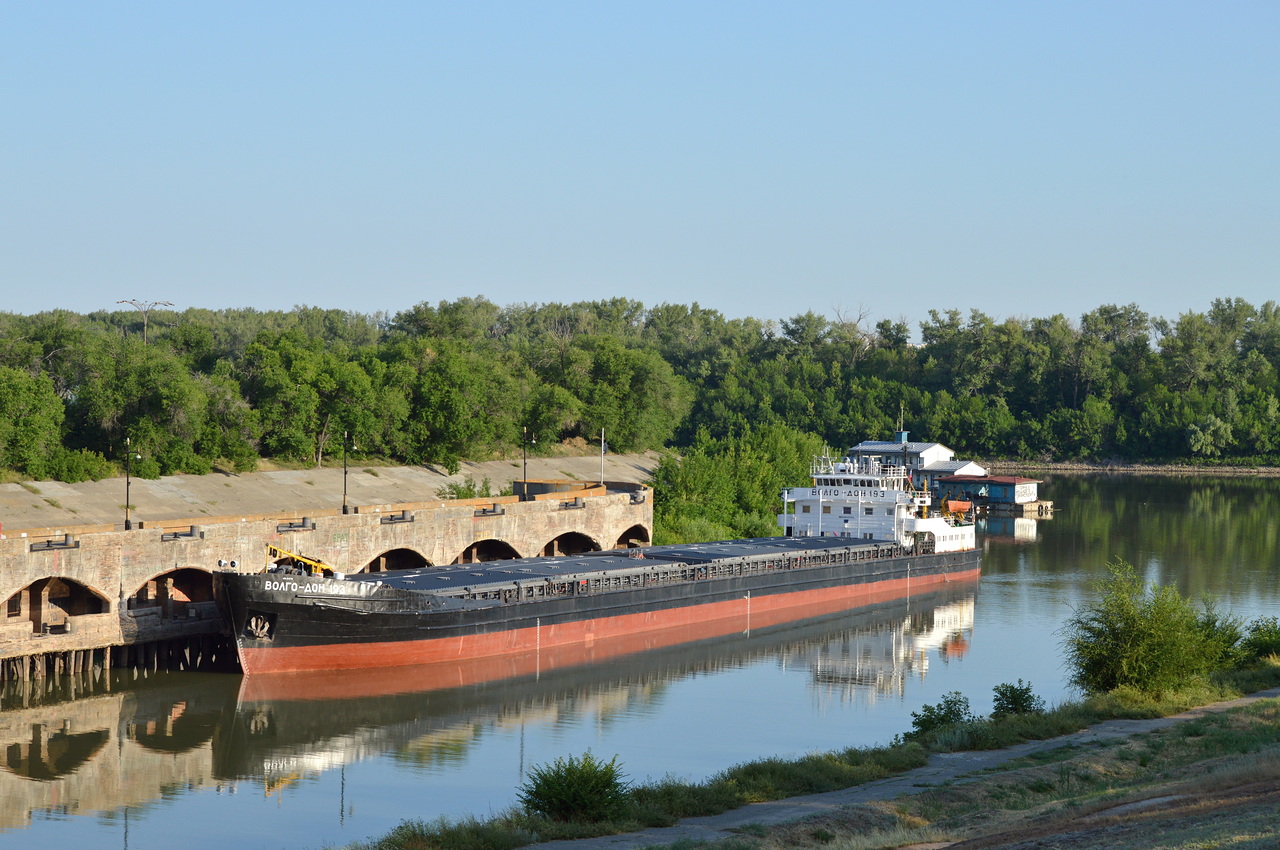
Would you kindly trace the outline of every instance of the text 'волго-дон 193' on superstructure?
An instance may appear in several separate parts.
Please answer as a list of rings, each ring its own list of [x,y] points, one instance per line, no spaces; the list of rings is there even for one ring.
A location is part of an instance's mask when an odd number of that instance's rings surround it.
[[[322,564],[285,557],[258,574],[215,572],[215,596],[231,626],[244,672],[253,674],[430,664],[529,653],[575,663],[859,608],[930,590],[945,582],[976,581],[980,570],[972,503],[949,501],[934,509],[931,493],[913,479],[905,438],[888,450],[814,459],[810,485],[784,491],[779,537],[653,547],[349,575]]]

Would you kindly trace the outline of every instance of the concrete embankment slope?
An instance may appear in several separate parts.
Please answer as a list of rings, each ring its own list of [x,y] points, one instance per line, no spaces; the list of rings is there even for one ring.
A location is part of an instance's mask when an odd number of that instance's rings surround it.
[[[167,476],[157,480],[131,479],[129,495],[133,521],[159,521],[241,514],[259,514],[341,508],[343,492],[343,468],[332,468],[229,474]],[[124,524],[125,482],[124,477],[76,484],[47,481],[0,485],[0,532],[74,525]],[[348,467],[346,484],[349,505],[403,503],[438,499],[437,490],[451,483],[488,478],[495,493],[522,476],[522,460],[518,459],[464,464],[456,476],[439,467],[369,467],[355,462]],[[578,457],[528,458],[529,479],[566,479],[590,482],[601,479],[601,459],[598,454]],[[609,454],[604,457],[604,476],[606,481],[643,482],[650,478],[661,457],[655,452],[640,454]]]

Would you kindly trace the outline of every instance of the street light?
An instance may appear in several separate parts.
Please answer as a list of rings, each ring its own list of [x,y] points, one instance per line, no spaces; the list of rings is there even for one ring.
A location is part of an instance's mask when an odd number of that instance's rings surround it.
[[[125,440],[126,450],[125,458],[126,464],[126,491],[125,514],[124,530],[132,530],[130,495],[131,483],[131,461],[135,454],[131,448],[131,442],[130,437],[126,436]],[[141,459],[140,453],[136,458]]]
[[[343,462],[343,501],[342,510],[343,514],[349,514],[348,497],[348,471],[347,454],[349,435],[348,431],[344,431],[342,448]],[[356,448],[353,444],[351,448]]]
[[[523,459],[522,472],[522,478],[523,488],[521,496],[522,501],[527,500],[528,495],[527,478],[527,450],[530,443],[536,444],[536,436],[530,438],[528,433],[527,426],[522,426],[522,455]]]
[[[174,306],[172,302],[164,301],[148,301],[135,299],[117,301],[118,304],[128,304],[134,307],[142,314],[143,320],[143,341],[145,346],[147,343],[148,315],[151,309],[157,306]]]

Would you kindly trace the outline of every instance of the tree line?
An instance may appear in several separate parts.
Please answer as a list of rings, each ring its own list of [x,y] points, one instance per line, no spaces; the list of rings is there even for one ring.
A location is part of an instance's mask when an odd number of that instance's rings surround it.
[[[203,473],[220,464],[244,472],[263,458],[320,465],[343,451],[409,464],[433,463],[456,469],[459,460],[498,457],[575,438],[594,442],[602,430],[614,451],[703,446],[769,426],[787,427],[839,448],[904,427],[920,438],[943,442],[965,455],[1040,460],[1103,459],[1161,462],[1188,460],[1244,463],[1274,460],[1280,443],[1280,306],[1226,298],[1172,321],[1147,315],[1136,305],[1104,305],[1080,317],[994,319],[979,311],[931,311],[914,345],[906,322],[837,313],[833,319],[808,312],[783,320],[733,319],[694,303],[647,306],[631,299],[499,306],[481,297],[421,304],[394,314],[368,314],[303,306],[290,311],[127,309],[80,314],[62,309],[28,316],[0,313],[0,468],[12,475],[73,481],[112,475],[131,449],[135,474]]]

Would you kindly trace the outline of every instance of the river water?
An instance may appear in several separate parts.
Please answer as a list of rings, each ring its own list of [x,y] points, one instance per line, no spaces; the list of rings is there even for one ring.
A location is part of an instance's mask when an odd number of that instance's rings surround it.
[[[911,728],[911,712],[955,690],[968,696],[976,713],[990,711],[993,686],[1022,679],[1051,704],[1073,696],[1061,660],[1061,623],[1087,600],[1109,560],[1124,559],[1150,581],[1174,585],[1186,595],[1212,594],[1221,610],[1243,617],[1280,616],[1280,485],[1269,479],[1089,475],[1046,477],[1040,491],[1057,506],[1051,521],[992,521],[979,540],[985,551],[982,580],[867,611],[586,664],[551,665],[543,659],[485,670],[434,668],[285,682],[226,675],[171,674],[111,687],[69,682],[51,693],[8,694],[0,716],[0,848],[71,846],[71,842],[145,850],[181,845],[188,850],[331,847],[381,835],[406,818],[485,816],[510,806],[527,768],[569,753],[617,757],[630,778],[704,778],[734,763],[760,757],[882,743]]]

